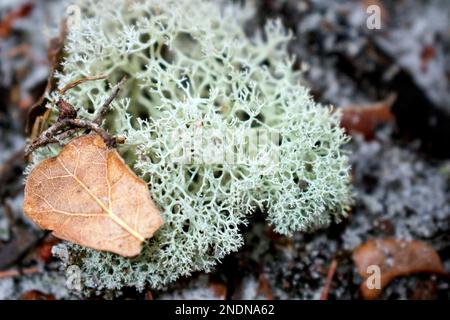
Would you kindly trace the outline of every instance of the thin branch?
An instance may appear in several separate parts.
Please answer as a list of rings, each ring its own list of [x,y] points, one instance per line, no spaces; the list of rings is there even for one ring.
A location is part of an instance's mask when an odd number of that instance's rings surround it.
[[[97,124],[93,122],[87,120],[75,119],[67,119],[68,124],[73,127],[86,129],[94,131],[96,133],[101,136],[107,145],[109,147],[113,147],[115,144],[115,140],[102,128]]]
[[[127,76],[124,76],[114,87],[110,96],[109,97],[98,111],[97,114],[94,119],[93,122],[99,125],[100,125],[102,117],[107,111],[109,107],[112,102],[116,97],[124,85],[127,80]]]
[[[53,143],[58,143],[67,138],[73,134],[79,129],[84,129],[93,131],[100,135],[104,140],[108,147],[112,147],[115,146],[115,139],[111,137],[108,133],[97,124],[92,122],[88,120],[74,119],[70,119],[66,118],[61,120],[53,125],[45,131],[33,142],[26,148],[25,153],[25,157],[27,157],[35,150],[40,147]]]
[[[0,271],[0,279],[15,277],[23,275],[28,275],[38,273],[42,271],[39,268],[35,267],[29,267],[31,268],[19,269],[14,269],[10,270]]]
[[[61,89],[59,91],[60,94],[62,95],[67,91],[85,82],[89,81],[93,81],[97,80],[106,79],[108,75],[104,74],[102,75],[94,76],[81,78],[73,81],[69,83]]]
[[[333,259],[328,270],[326,281],[320,296],[320,300],[328,300],[329,293],[334,275],[336,271],[337,267],[337,260],[335,259]]]
[[[48,129],[41,133],[41,135],[25,148],[25,150],[24,154],[26,158],[35,150],[40,147],[44,146],[51,143],[55,143],[59,141],[55,137],[59,131],[63,130],[68,124],[68,120],[70,119],[63,119],[58,122],[57,122],[50,127]]]
[[[100,135],[104,140],[108,147],[112,147],[116,145],[116,140],[107,133],[101,126],[101,119],[126,82],[127,78],[125,75],[116,86],[114,86],[111,94],[99,110],[93,121],[78,119],[76,119],[76,110],[71,104],[62,99],[58,102],[59,110],[59,116],[57,122],[45,131],[29,145],[25,148],[25,156],[26,158],[35,150],[40,147],[53,143],[59,143],[74,134],[77,130],[82,129],[93,131]],[[70,83],[60,90],[61,94],[83,82],[93,80],[102,79],[107,76],[102,75],[100,76],[83,78]]]

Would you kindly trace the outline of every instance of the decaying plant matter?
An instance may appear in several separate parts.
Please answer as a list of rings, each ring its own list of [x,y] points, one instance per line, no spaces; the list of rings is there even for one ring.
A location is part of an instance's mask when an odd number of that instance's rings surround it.
[[[92,121],[77,118],[77,112],[73,105],[62,98],[65,92],[87,81],[104,79],[105,76],[81,78],[68,84],[59,91],[60,97],[57,104],[59,114],[56,122],[46,130],[26,148],[25,156],[29,156],[36,149],[51,143],[59,143],[72,136],[79,129],[94,131],[96,135],[81,136],[72,140],[66,145],[58,156],[40,162],[28,175],[25,191],[24,210],[27,215],[42,228],[52,230],[55,236],[91,248],[113,252],[126,257],[136,256],[140,253],[142,243],[154,233],[162,224],[162,219],[149,194],[146,184],[131,171],[117,152],[111,149],[115,144],[115,140],[101,127],[101,120],[126,80],[126,76],[114,87],[111,94],[99,109],[95,117]]]
[[[381,294],[382,290],[396,277],[409,275],[417,273],[424,273],[445,274],[445,269],[437,252],[427,243],[420,241],[411,241],[392,239],[373,239],[357,247],[354,252],[353,257],[357,271],[363,280],[360,286],[360,290],[364,299],[375,299]],[[376,271],[369,268],[374,266],[379,268],[379,286],[378,288],[375,281],[368,281]]]
[[[59,113],[57,122],[41,133],[39,137],[38,137],[28,145],[25,151],[25,157],[27,157],[36,149],[51,143],[58,143],[73,135],[78,129],[84,129],[93,131],[102,137],[107,145],[111,147],[115,145],[115,141],[105,130],[100,127],[101,123],[102,117],[107,111],[110,105],[125,83],[127,77],[124,77],[113,89],[111,94],[101,107],[92,121],[77,118],[77,112],[74,106],[70,103],[66,101],[61,97],[57,100],[57,105]],[[59,91],[59,94],[62,95],[68,90],[84,82],[89,81],[102,79],[106,76],[99,76],[97,77],[90,77],[84,78],[71,82]]]
[[[96,249],[109,251],[128,257],[137,256],[140,252],[142,243],[153,235],[156,230],[162,225],[162,219],[149,194],[146,184],[132,172],[115,150],[108,148],[101,137],[97,135],[88,135],[76,138],[69,142],[58,156],[42,161],[28,176],[25,191],[24,210],[27,215],[42,228],[52,230],[55,236],[78,244]]]

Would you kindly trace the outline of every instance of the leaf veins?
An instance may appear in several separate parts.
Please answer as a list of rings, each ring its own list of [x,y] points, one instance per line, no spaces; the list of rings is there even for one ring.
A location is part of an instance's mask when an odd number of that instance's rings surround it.
[[[56,237],[99,250],[109,251],[127,257],[133,257],[140,253],[142,243],[153,235],[163,222],[158,210],[151,199],[146,183],[134,174],[115,150],[107,148],[102,138],[97,135],[89,135],[74,139],[67,144],[58,156],[43,161],[33,169],[28,177],[25,190],[24,210],[28,217],[42,228],[52,230]]]

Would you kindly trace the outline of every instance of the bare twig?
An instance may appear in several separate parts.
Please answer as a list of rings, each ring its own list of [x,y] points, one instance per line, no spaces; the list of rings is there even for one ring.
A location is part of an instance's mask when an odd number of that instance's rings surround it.
[[[10,270],[0,271],[0,279],[6,278],[15,277],[23,275],[28,275],[38,273],[41,271],[38,267],[29,267],[31,268],[19,269],[14,269]]]
[[[119,82],[119,83],[115,85],[110,96],[109,97],[98,111],[97,114],[94,119],[93,122],[99,125],[100,125],[102,117],[107,111],[109,107],[112,102],[116,97],[124,85],[127,80],[127,76],[124,76]]]
[[[80,128],[74,128],[66,130],[65,130],[57,135],[52,143],[60,143],[62,142],[68,138],[74,135],[79,129]]]
[[[61,89],[60,88],[59,92],[61,95],[65,94],[65,92],[85,82],[89,81],[93,81],[97,80],[106,79],[108,75],[104,74],[101,75],[88,77],[81,78],[73,81],[69,83]]]
[[[58,143],[69,136],[77,131],[75,128],[80,129],[84,129],[93,131],[100,135],[104,140],[109,147],[113,147],[115,144],[115,140],[107,132],[94,122],[87,120],[75,119],[71,119],[67,118],[61,120],[50,127],[46,130],[33,142],[26,148],[25,153],[25,157],[27,157],[35,150],[40,147],[53,143]]]
[[[102,128],[97,124],[93,122],[88,120],[74,119],[67,119],[68,123],[71,127],[82,128],[94,131],[95,132],[103,138],[108,147],[113,147],[115,144],[115,140]]]
[[[25,153],[24,153],[26,158],[35,150],[40,147],[44,146],[51,143],[57,143],[58,139],[55,137],[58,132],[59,131],[63,130],[67,126],[68,122],[66,121],[70,119],[64,119],[57,122],[50,127],[48,129],[41,133],[41,135],[25,148]]]
[[[335,259],[333,259],[328,270],[327,276],[325,284],[321,293],[320,300],[328,300],[328,297],[331,286],[332,281],[337,268],[337,260]]]
[[[106,112],[112,102],[116,97],[126,81],[128,77],[124,76],[120,81],[113,89],[111,94],[99,110],[93,121],[77,119],[77,114],[75,108],[69,103],[62,99],[58,100],[59,114],[57,122],[40,134],[41,135],[25,148],[25,157],[27,157],[35,150],[40,147],[53,143],[58,143],[71,136],[79,129],[83,129],[93,131],[100,135],[104,140],[108,147],[114,147],[117,141],[109,135],[105,130],[100,127],[102,117]],[[90,77],[80,79],[72,82],[59,91],[62,93],[86,81],[101,79],[105,77],[103,74],[102,76]]]

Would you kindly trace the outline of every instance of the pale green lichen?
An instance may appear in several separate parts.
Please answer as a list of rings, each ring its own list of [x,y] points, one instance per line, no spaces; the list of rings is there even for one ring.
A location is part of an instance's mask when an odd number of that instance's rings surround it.
[[[142,288],[147,285],[158,288],[182,276],[198,270],[210,270],[225,255],[238,249],[244,242],[239,229],[256,207],[267,213],[267,219],[277,232],[289,235],[296,231],[312,231],[344,216],[351,202],[347,157],[339,148],[348,140],[339,126],[339,114],[314,102],[305,87],[300,84],[300,74],[292,69],[293,61],[285,49],[291,36],[276,22],[271,22],[264,28],[264,35],[257,33],[248,38],[243,31],[243,23],[254,14],[250,7],[198,0],[156,1],[91,0],[80,2],[82,7],[81,23],[69,29],[63,73],[58,74],[60,87],[79,77],[108,73],[108,83],[116,83],[126,73],[129,79],[122,93],[123,99],[116,101],[104,124],[111,133],[126,136],[126,143],[118,149],[136,173],[148,182],[151,194],[166,222],[144,248],[140,256],[132,260],[66,243],[71,258],[66,263],[76,263],[81,267],[85,287],[99,289],[119,289],[124,286]],[[67,94],[66,98],[80,109],[79,117],[91,119],[110,92],[104,81],[92,81],[81,85]],[[252,148],[251,142],[232,140],[250,132],[265,132],[267,138],[254,156],[236,160],[238,147]],[[180,143],[198,143],[192,151],[190,161],[174,160],[174,151]],[[212,161],[218,148],[233,156],[225,161]],[[35,153],[35,162],[54,154],[44,148]],[[199,143],[196,129],[203,130],[203,138]],[[214,137],[214,132],[222,133],[222,137]]]

